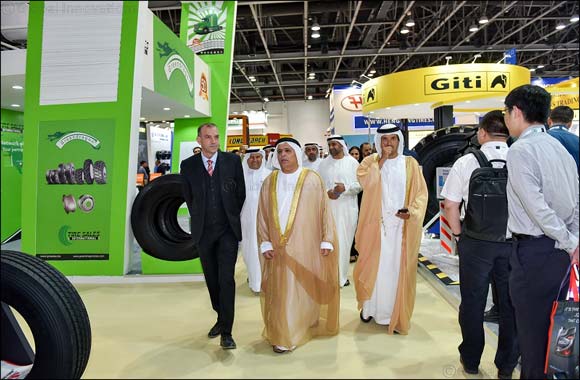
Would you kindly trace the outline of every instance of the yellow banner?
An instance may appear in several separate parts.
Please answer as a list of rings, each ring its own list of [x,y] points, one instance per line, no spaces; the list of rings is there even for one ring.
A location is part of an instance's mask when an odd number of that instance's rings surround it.
[[[261,146],[268,145],[268,137],[264,135],[250,135],[250,146]],[[243,145],[243,135],[231,135],[233,136],[228,136],[227,140],[227,144],[228,148],[234,147],[238,147]]]
[[[551,107],[552,109],[558,106],[567,106],[573,109],[579,109],[579,94],[572,95],[568,94],[552,94],[552,100]]]
[[[519,86],[530,83],[530,73],[527,68],[513,65],[499,64],[459,64],[430,67],[404,71],[378,77],[366,82],[363,86],[363,112],[389,107],[421,103],[426,103],[430,104],[451,102],[459,96],[463,97],[467,95],[472,99],[479,96],[486,97],[492,95],[505,96],[513,89]]]

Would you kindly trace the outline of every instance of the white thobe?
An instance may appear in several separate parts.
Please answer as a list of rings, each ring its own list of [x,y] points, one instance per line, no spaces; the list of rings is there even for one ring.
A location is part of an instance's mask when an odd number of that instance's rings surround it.
[[[313,170],[319,173],[320,173],[319,170],[320,165],[323,160],[318,158],[317,159],[317,160],[313,162],[307,159],[303,161],[303,167],[306,168]]]
[[[256,221],[261,187],[264,180],[272,171],[265,169],[262,165],[262,169],[249,169],[244,172],[246,192],[246,198],[241,213],[242,245],[242,254],[247,269],[250,289],[255,292],[259,292],[261,288],[261,269],[257,239]]]
[[[322,161],[319,172],[324,182],[327,191],[334,189],[336,183],[343,183],[345,187],[345,191],[335,200],[330,199],[330,205],[335,223],[339,246],[339,285],[343,287],[346,282],[350,266],[350,254],[353,241],[357,226],[358,218],[358,203],[357,194],[362,190],[357,178],[357,171],[359,163],[349,155],[339,159],[335,159],[330,156]]]
[[[377,277],[371,298],[364,302],[362,312],[365,319],[372,316],[377,324],[389,325],[395,303],[400,269],[404,220],[395,216],[398,210],[405,207],[406,175],[406,169],[404,156],[397,156],[397,158],[386,160],[381,169],[382,200],[381,205],[382,220],[381,233],[381,249]]]

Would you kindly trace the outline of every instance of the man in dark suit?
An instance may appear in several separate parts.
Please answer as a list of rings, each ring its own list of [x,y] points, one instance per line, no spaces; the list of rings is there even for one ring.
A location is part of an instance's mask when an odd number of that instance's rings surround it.
[[[211,339],[221,335],[220,345],[225,349],[236,349],[236,344],[231,335],[234,317],[235,291],[234,270],[237,258],[238,244],[242,239],[240,219],[241,210],[245,200],[245,186],[241,159],[235,154],[219,151],[219,134],[216,125],[212,123],[205,123],[198,127],[197,142],[201,145],[202,153],[193,156],[181,162],[181,172],[187,183],[184,196],[192,219],[191,234],[198,250],[213,309],[218,313],[217,321],[208,334]]]

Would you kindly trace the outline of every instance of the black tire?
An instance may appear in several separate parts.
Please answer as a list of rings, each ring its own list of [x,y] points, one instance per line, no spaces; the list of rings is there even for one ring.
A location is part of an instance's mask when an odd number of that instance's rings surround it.
[[[105,162],[101,161],[96,161],[94,165],[94,179],[97,184],[106,184],[107,174]]]
[[[436,171],[436,167],[451,167],[456,160],[470,147],[478,146],[476,137],[477,127],[462,126],[456,127],[442,128],[423,138],[413,149],[419,156],[429,193],[429,199],[424,224],[433,218],[439,211],[439,201],[437,200]]]
[[[136,197],[132,207],[131,222],[134,235],[144,252],[155,258],[168,261],[185,261],[197,258],[199,255],[190,235],[183,231],[177,223],[177,212],[181,204],[185,201],[183,197],[183,188],[186,184],[180,174],[170,174],[159,177],[143,188]]]
[[[34,338],[36,352],[33,367],[27,378],[80,379],[87,365],[91,348],[91,328],[89,318],[84,303],[76,290],[63,274],[41,259],[19,252],[1,250],[1,301],[18,311],[29,326]]]
[[[84,169],[80,169],[80,168],[75,170],[74,175],[76,184],[84,184]]]
[[[93,161],[90,159],[86,159],[84,162],[83,166],[84,182],[87,184],[93,184],[94,178],[94,170]]]
[[[47,170],[45,175],[47,183],[47,184],[51,184],[53,183],[51,177],[51,170],[49,170],[51,169]]]
[[[58,170],[51,170],[50,172],[51,183],[54,184],[60,184],[58,173]]]
[[[74,172],[75,172],[74,164],[73,163],[69,163],[64,165],[64,171],[65,179],[67,184],[75,184]]]
[[[59,184],[65,184],[67,183],[65,175],[65,171],[64,164],[63,165],[62,163],[58,165],[58,172],[57,170],[58,180]]]

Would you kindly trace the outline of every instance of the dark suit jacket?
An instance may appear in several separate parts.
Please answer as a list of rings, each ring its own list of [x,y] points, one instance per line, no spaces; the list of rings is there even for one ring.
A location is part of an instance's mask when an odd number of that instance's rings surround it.
[[[245,200],[245,185],[242,165],[240,157],[234,154],[219,151],[216,166],[216,171],[219,175],[220,183],[220,188],[223,205],[231,228],[238,240],[242,240],[240,217],[241,210]],[[204,177],[207,172],[202,160],[201,154],[197,154],[187,159],[182,161],[180,173],[186,181],[187,185],[184,191],[184,197],[186,201],[192,221],[191,226],[191,233],[194,243],[198,244],[203,234],[207,191]]]

